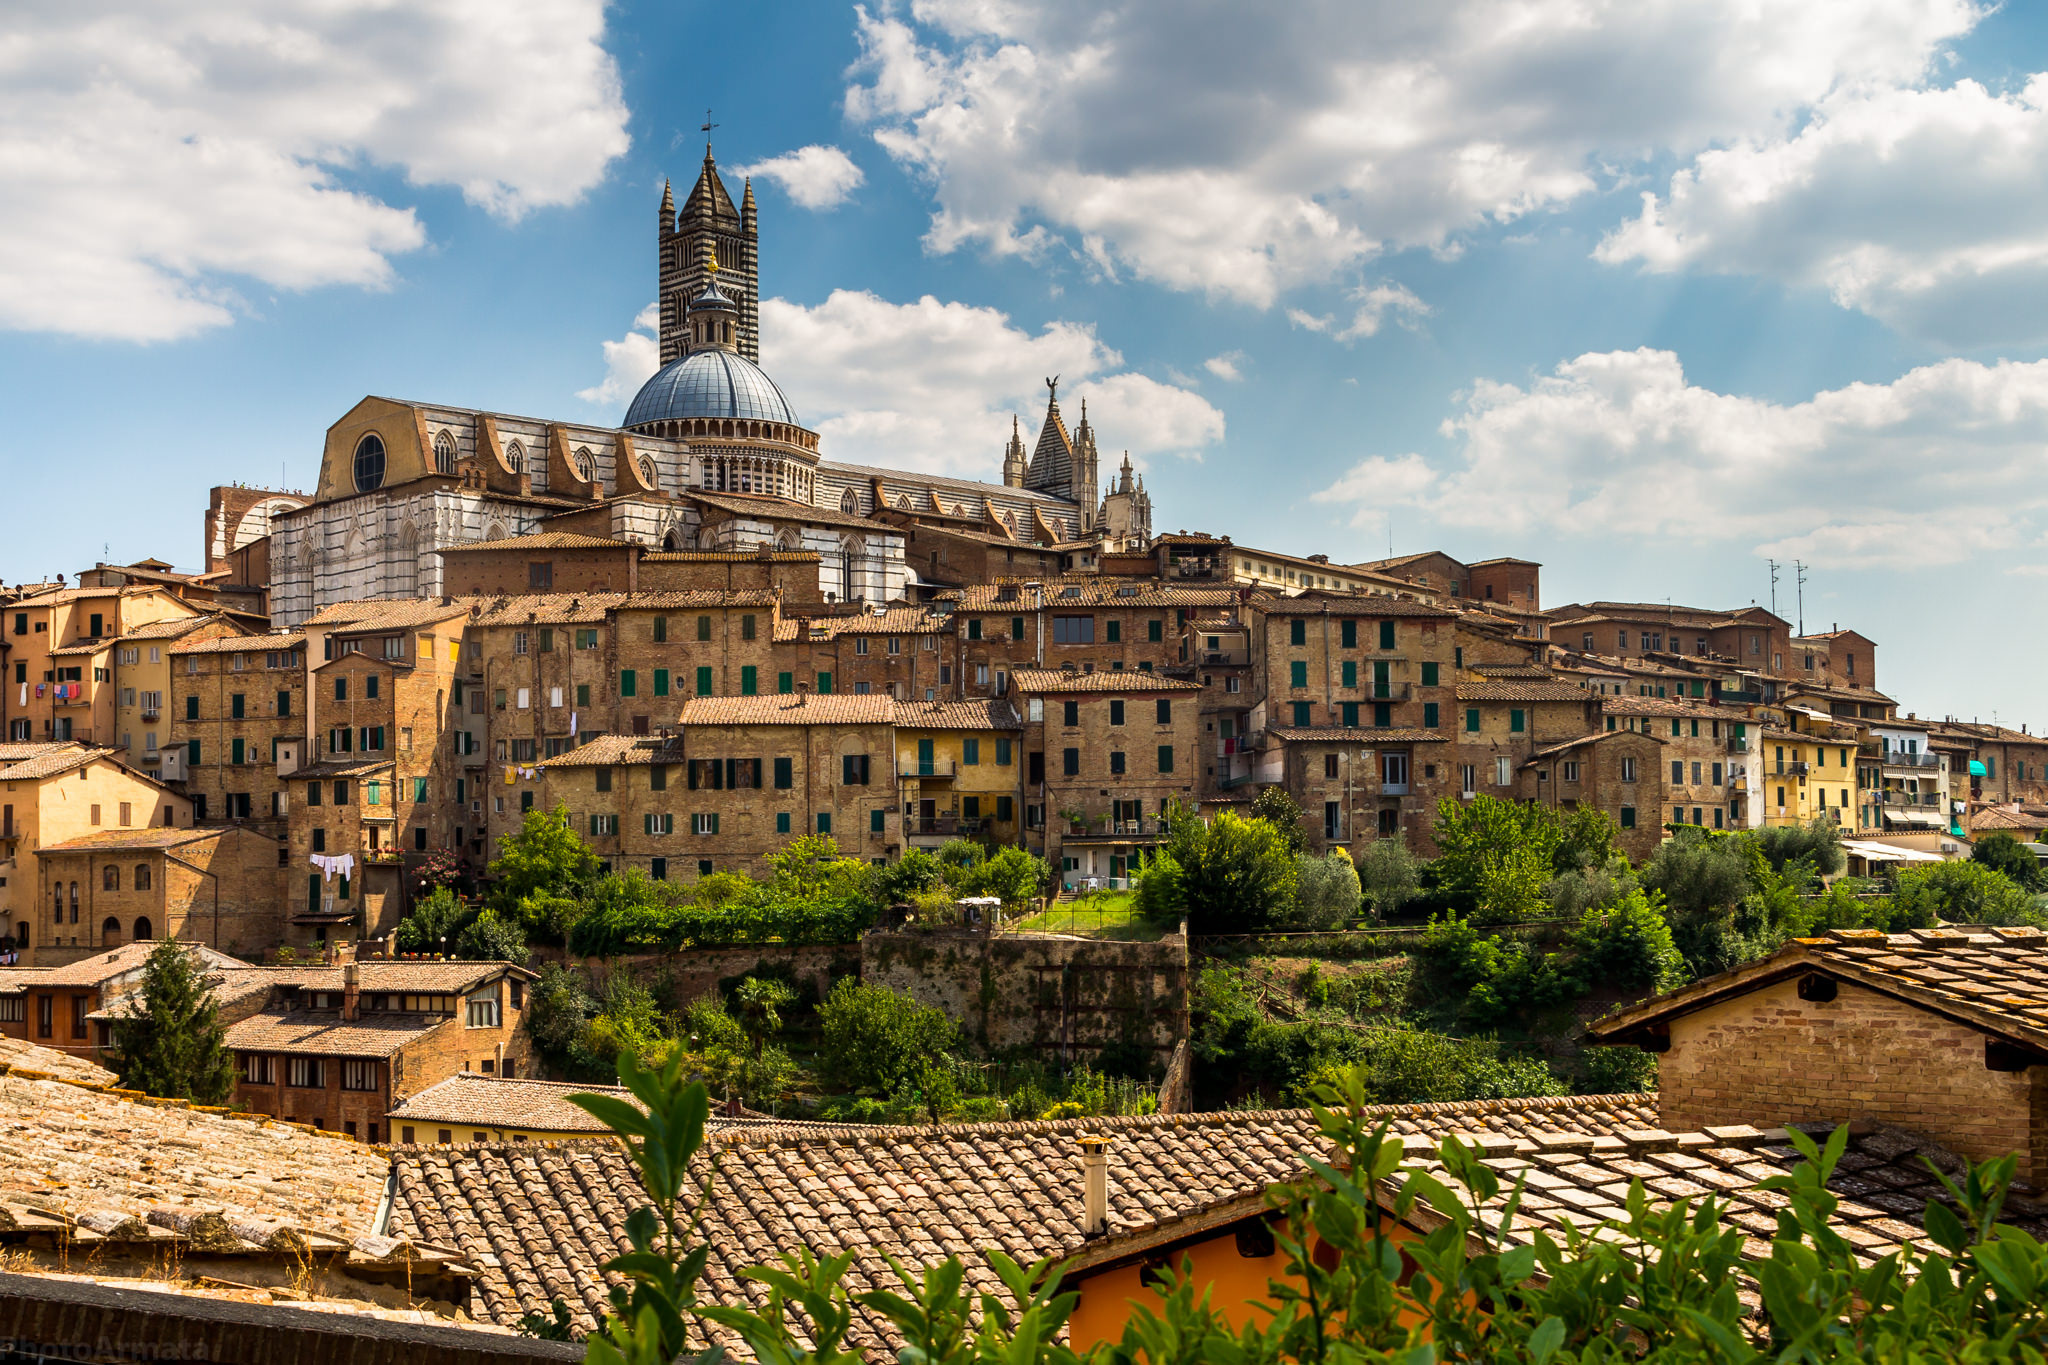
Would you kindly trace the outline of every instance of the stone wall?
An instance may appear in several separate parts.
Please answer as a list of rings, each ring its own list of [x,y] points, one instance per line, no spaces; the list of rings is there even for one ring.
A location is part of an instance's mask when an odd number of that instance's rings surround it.
[[[2032,1119],[2044,1067],[2009,1073],[1987,1069],[1984,1034],[1872,991],[1842,982],[1834,1000],[1802,1000],[1796,980],[1787,980],[1671,1021],[1671,1048],[1660,1060],[1659,1122],[1671,1132],[1697,1131],[1704,1126],[1745,1123],[1763,1127],[1794,1122],[1839,1122],[1860,1117],[1916,1131],[1975,1161],[2018,1152],[2021,1178],[2038,1182],[2048,1171],[2048,1154],[2034,1137]]]
[[[887,986],[942,1010],[979,1043],[993,1050],[1021,1047],[1084,1055],[1111,1044],[1134,1044],[1151,1049],[1162,1066],[1188,1027],[1189,958],[1185,933],[1171,934],[1154,943],[1101,940],[1046,934],[988,934],[972,931],[875,931],[861,942],[862,981]]]
[[[625,971],[645,985],[665,976],[672,983],[675,999],[686,1002],[717,992],[720,982],[747,975],[790,973],[800,985],[810,983],[823,1001],[839,977],[857,974],[861,962],[857,944],[788,946],[763,945],[639,955],[585,962],[596,981],[601,984],[612,972]]]

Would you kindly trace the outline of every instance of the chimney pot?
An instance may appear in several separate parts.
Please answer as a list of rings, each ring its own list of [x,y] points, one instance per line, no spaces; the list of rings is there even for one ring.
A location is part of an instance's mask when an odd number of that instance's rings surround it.
[[[1108,1179],[1108,1164],[1107,1151],[1111,1141],[1103,1134],[1085,1133],[1077,1137],[1083,1176],[1083,1209],[1082,1230],[1085,1237],[1099,1236],[1107,1231]]]
[[[343,966],[343,984],[342,1019],[346,1022],[356,1022],[360,1016],[360,968],[353,960]]]

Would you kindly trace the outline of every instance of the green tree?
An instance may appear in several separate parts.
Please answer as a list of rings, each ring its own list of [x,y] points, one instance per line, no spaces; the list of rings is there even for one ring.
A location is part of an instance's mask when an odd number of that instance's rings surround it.
[[[1728,837],[1688,827],[1666,840],[1640,869],[1637,876],[1644,888],[1661,894],[1671,914],[1680,918],[1701,918],[1726,914],[1751,891],[1750,871],[1753,841],[1748,836]]]
[[[797,1002],[797,992],[788,982],[770,977],[747,976],[734,990],[733,997],[739,1020],[756,1056],[760,1054],[766,1042],[783,1028],[782,1012]]]
[[[1226,810],[1207,823],[1189,812],[1174,815],[1161,857],[1179,870],[1150,902],[1164,909],[1167,917],[1185,916],[1192,932],[1207,933],[1263,930],[1273,926],[1294,906],[1298,868],[1281,832],[1268,820],[1242,817]],[[1177,908],[1164,903],[1167,890],[1177,894]]]
[[[2022,842],[2008,832],[1994,832],[1977,840],[1971,854],[1971,860],[1999,872],[2029,892],[2040,893],[2048,883],[2040,862]]]
[[[2031,895],[2013,880],[1983,863],[1968,860],[1924,865],[1898,873],[1891,905],[1892,922],[1898,927],[1929,927],[1938,922],[2008,926],[2048,924]]]
[[[1361,902],[1361,879],[1349,855],[1340,847],[1319,858],[1304,854],[1296,856],[1297,895],[1295,907],[1288,921],[1292,926],[1308,929],[1331,929],[1345,927],[1357,916]]]
[[[1811,864],[1816,874],[1823,877],[1839,874],[1847,865],[1846,851],[1842,846],[1839,826],[1831,821],[1816,819],[1804,825],[1768,826],[1752,834],[1770,865],[1781,872],[1789,863],[1802,860]]]
[[[1468,804],[1446,797],[1439,802],[1435,836],[1440,850],[1435,864],[1440,885],[1485,920],[1510,920],[1531,917],[1548,908],[1544,890],[1555,870],[1555,858],[1564,841],[1556,817],[1543,806],[1501,800],[1482,793]]]
[[[1638,889],[1611,905],[1587,910],[1569,942],[1573,973],[1585,991],[1607,986],[1648,995],[1682,984],[1687,975],[1686,963],[1674,943],[1672,929],[1662,912],[1656,894]]]
[[[1617,853],[1618,828],[1612,818],[1596,806],[1585,804],[1569,808],[1557,816],[1558,842],[1552,853],[1553,870],[1559,872],[1605,868]]]
[[[459,959],[485,961],[508,961],[524,965],[530,955],[525,934],[518,923],[501,917],[495,908],[485,907],[460,933],[454,946],[454,956]]]
[[[1420,869],[1416,859],[1403,840],[1396,838],[1381,838],[1368,845],[1356,864],[1363,901],[1376,919],[1385,920],[1416,894],[1420,881]]]
[[[441,886],[417,903],[396,928],[396,945],[399,951],[421,953],[457,952],[463,932],[477,916],[478,911],[460,900],[447,886]]]
[[[822,1059],[827,1074],[849,1089],[886,1095],[916,1076],[921,1065],[946,1053],[957,1044],[957,1030],[942,1012],[886,987],[842,978],[819,1008]]]
[[[123,1087],[161,1098],[183,1099],[206,1104],[220,1104],[232,1091],[235,1075],[233,1055],[225,1048],[225,1029],[198,955],[173,939],[162,939],[146,958],[136,1009],[113,1020],[111,1061]]]
[[[571,827],[567,805],[558,804],[552,810],[534,809],[525,812],[518,830],[499,839],[499,855],[488,867],[493,880],[490,903],[503,915],[530,931],[555,918],[540,903],[559,898],[580,899],[580,893],[602,873],[602,865]]]
[[[957,894],[963,897],[996,896],[1007,905],[1015,905],[1030,901],[1041,893],[1050,876],[1046,861],[1021,848],[1006,847],[982,861],[954,871],[952,882]]]
[[[1294,798],[1284,787],[1276,785],[1263,788],[1254,799],[1250,810],[1251,818],[1266,821],[1280,834],[1289,853],[1299,855],[1307,846],[1308,839],[1305,827],[1302,808]]]

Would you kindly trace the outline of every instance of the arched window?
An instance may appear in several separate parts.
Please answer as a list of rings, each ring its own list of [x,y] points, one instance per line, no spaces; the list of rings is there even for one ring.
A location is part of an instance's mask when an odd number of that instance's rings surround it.
[[[856,491],[849,488],[843,493],[841,501],[841,511],[851,514],[857,514],[860,510],[860,500]]]
[[[639,455],[637,463],[642,483],[650,490],[659,489],[658,471],[655,463],[650,455],[644,453]]]
[[[30,927],[26,921],[16,923],[15,930],[15,941],[18,949],[25,951],[30,947]]]
[[[514,440],[507,446],[505,458],[510,471],[516,475],[524,472],[525,456],[523,447],[519,441]]]
[[[78,882],[72,880],[69,884],[69,923],[74,924],[78,922],[78,918],[80,899]]]
[[[102,879],[104,891],[117,892],[120,888],[120,880],[118,866],[110,865],[103,869],[103,875]]]
[[[114,947],[120,945],[121,929],[118,919],[110,916],[103,922],[102,931],[102,947]]]
[[[147,941],[153,938],[151,922],[147,917],[138,917],[134,924],[133,938],[137,941]]]
[[[437,472],[444,475],[451,475],[455,473],[457,450],[455,440],[448,431],[442,430],[436,434],[433,443],[435,466]]]
[[[146,891],[151,889],[152,880],[150,867],[146,864],[137,864],[134,869],[133,876],[133,888],[138,891]]]
[[[53,887],[53,921],[60,924],[64,922],[64,885],[60,882]]]
[[[592,481],[594,476],[594,460],[588,448],[577,447],[572,454],[572,464],[578,478],[586,482]]]
[[[680,536],[676,529],[672,528],[665,533],[663,540],[663,547],[665,551],[674,552],[681,548]]]
[[[358,491],[363,492],[373,491],[382,485],[385,473],[385,448],[380,438],[374,434],[366,434],[359,442],[355,450],[353,468],[355,484]]]

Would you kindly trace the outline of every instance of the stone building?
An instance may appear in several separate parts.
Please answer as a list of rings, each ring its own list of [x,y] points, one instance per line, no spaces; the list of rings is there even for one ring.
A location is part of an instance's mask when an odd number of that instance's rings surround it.
[[[200,616],[202,612],[161,585],[150,584],[49,590],[20,597],[0,611],[0,658],[5,660],[6,685],[0,688],[0,719],[9,742],[74,741],[113,748],[119,741],[116,651],[118,639],[158,622]]]
[[[1165,835],[1162,815],[1176,802],[1192,808],[1198,799],[1199,683],[1133,670],[1088,673],[1069,669],[1026,669],[1010,675],[1011,694],[1024,721],[1026,844],[1047,858],[1067,886],[1089,881],[1121,886]]]
[[[42,846],[38,856],[43,897],[54,913],[58,897],[80,888],[79,939],[99,950],[166,937],[234,953],[261,953],[284,941],[285,878],[278,839],[239,826],[187,827],[152,826],[102,830]],[[60,960],[54,949],[44,960]]]
[[[176,725],[176,708],[167,701],[177,694],[172,678],[172,653],[178,649],[223,636],[245,634],[241,627],[222,614],[204,616],[174,617],[140,626],[114,639],[113,657],[116,694],[114,729],[118,747],[127,755],[126,762],[153,777],[162,776],[165,748]]]
[[[895,708],[895,751],[906,845],[933,848],[956,836],[984,838],[1004,846],[1022,846],[1026,766],[1021,745],[1023,724],[1015,708],[1006,700],[956,702],[905,702]]]
[[[1617,847],[1636,864],[1651,856],[1664,836],[1657,817],[1665,804],[1664,765],[1665,740],[1639,730],[1596,731],[1538,748],[1521,766],[1518,796],[1562,810],[1588,805],[1605,813],[1618,826]]]
[[[297,744],[308,733],[307,670],[304,634],[252,636],[222,633],[197,640],[179,639],[166,652],[168,686],[160,698],[167,702],[169,744],[162,761],[163,773],[191,800],[195,821],[222,820],[254,821],[269,834],[282,834],[288,810],[280,763],[283,747]]]
[[[1683,698],[1656,699],[1618,696],[1603,699],[1598,706],[1607,728],[1634,729],[1665,739],[1666,749],[1660,761],[1666,768],[1661,822],[1717,829],[1747,828],[1750,766],[1749,739],[1757,726],[1730,710]]]

